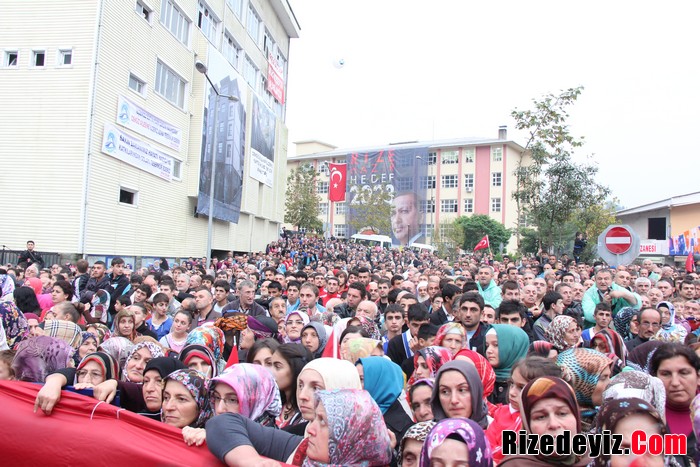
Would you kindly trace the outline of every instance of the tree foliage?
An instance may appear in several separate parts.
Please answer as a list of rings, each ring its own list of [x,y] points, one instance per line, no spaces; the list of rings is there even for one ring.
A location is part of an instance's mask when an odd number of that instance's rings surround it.
[[[323,225],[319,217],[320,213],[318,197],[316,193],[316,176],[315,171],[312,166],[308,164],[304,164],[290,172],[287,179],[287,184],[285,218],[285,222],[290,223],[300,229],[305,229],[310,232],[322,232]]]
[[[561,239],[568,236],[567,226],[577,213],[589,206],[602,204],[610,190],[596,182],[597,166],[589,160],[585,163],[577,163],[572,158],[574,151],[583,145],[583,139],[572,135],[567,124],[568,108],[573,105],[584,88],[578,87],[566,90],[557,95],[549,94],[538,100],[534,100],[534,108],[529,110],[514,110],[510,115],[516,120],[516,129],[527,131],[529,136],[515,174],[518,188],[513,194],[520,218],[525,215],[537,229],[543,250],[549,250],[561,243]]]
[[[454,222],[457,227],[461,229],[463,237],[463,250],[472,251],[476,245],[485,235],[489,235],[489,240],[492,250],[498,252],[501,243],[505,248],[511,236],[511,231],[498,222],[486,215],[477,214],[475,215],[458,217]]]
[[[445,220],[441,220],[431,236],[433,245],[436,247],[438,256],[442,258],[451,257],[449,258],[458,257],[458,249],[463,247],[464,241],[464,231],[457,222],[457,219],[449,219]]]
[[[370,191],[369,194],[363,192],[359,195],[355,195],[352,206],[353,212],[351,216],[346,212],[346,218],[355,232],[359,232],[368,227],[377,234],[386,235],[391,235],[391,208],[392,194],[389,190],[379,189]]]
[[[588,244],[580,258],[584,261],[589,261],[597,256],[596,245],[598,236],[610,225],[617,223],[616,210],[617,212],[617,200],[614,199],[602,204],[595,204],[589,205],[582,209],[577,210],[574,215],[574,223],[578,231],[582,232],[588,240]]]

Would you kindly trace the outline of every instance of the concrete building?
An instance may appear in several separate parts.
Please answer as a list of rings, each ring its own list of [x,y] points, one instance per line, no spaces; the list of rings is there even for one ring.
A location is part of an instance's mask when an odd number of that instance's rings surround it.
[[[326,194],[329,181],[328,163],[345,162],[350,154],[375,152],[390,149],[397,150],[424,147],[428,148],[427,161],[422,161],[428,164],[426,176],[412,186],[425,190],[425,200],[420,202],[424,221],[420,226],[423,235],[432,243],[436,224],[438,235],[445,235],[445,224],[461,215],[485,214],[509,228],[515,228],[518,216],[512,194],[516,187],[514,172],[519,164],[527,165],[530,159],[523,147],[507,138],[506,127],[500,127],[497,138],[469,138],[396,144],[370,148],[340,148],[318,141],[296,141],[296,155],[288,158],[288,171],[302,164],[312,164],[318,173],[319,199],[322,220],[326,226],[326,232],[343,238],[349,232],[346,223],[346,203],[330,202]],[[515,240],[505,247],[515,250]],[[397,185],[396,191],[402,191]]]
[[[211,142],[203,143],[210,88],[204,76],[195,70],[196,61],[204,62],[223,94],[230,91],[230,81],[236,81],[239,110],[246,116],[237,123],[227,120],[226,103],[219,115],[220,132],[237,125],[245,137],[237,156],[229,138],[218,137],[219,163],[230,165],[241,181],[237,188],[240,216],[238,223],[214,220],[213,252],[258,250],[277,237],[284,215],[284,191],[287,150],[284,97],[291,38],[298,38],[300,27],[287,0],[37,0],[30,2],[0,0],[2,15],[0,31],[0,74],[3,115],[0,127],[0,197],[5,200],[0,236],[11,249],[23,249],[26,239],[34,239],[39,250],[98,259],[118,255],[129,258],[204,256],[207,242],[207,217],[195,211],[200,193],[200,163],[203,151],[210,155]],[[254,107],[274,115],[265,134],[273,143],[266,182],[255,170],[251,147]]]
[[[651,203],[618,211],[617,216],[620,223],[629,225],[639,236],[641,241],[640,256],[650,258],[657,262],[674,262],[683,263],[691,248],[696,253],[700,253],[700,244],[697,240],[700,236],[700,192],[668,198]]]

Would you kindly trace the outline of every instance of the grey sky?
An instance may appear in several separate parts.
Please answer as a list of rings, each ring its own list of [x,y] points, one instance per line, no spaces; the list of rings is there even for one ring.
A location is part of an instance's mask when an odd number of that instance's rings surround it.
[[[700,2],[633,2],[473,1],[293,0],[291,4],[302,28],[300,38],[291,42],[287,118],[291,141],[317,139],[340,147],[378,145],[391,142],[477,136],[496,137],[498,125],[508,124],[510,138],[524,144],[524,134],[516,134],[510,112],[515,108],[527,108],[533,98],[581,84],[586,88],[571,113],[571,132],[586,137],[586,145],[576,153],[581,160],[591,154],[600,167],[600,181],[612,188],[614,194],[626,208],[699,189],[695,180],[700,167],[691,137],[698,126],[700,70],[697,51],[700,35],[696,22],[700,12]],[[346,65],[338,69],[333,63],[342,58]]]

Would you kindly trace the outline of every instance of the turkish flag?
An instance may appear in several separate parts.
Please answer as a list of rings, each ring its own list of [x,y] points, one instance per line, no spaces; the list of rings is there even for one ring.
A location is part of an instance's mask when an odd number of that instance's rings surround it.
[[[342,202],[346,200],[346,188],[347,166],[345,163],[339,164],[329,163],[329,172],[330,176],[329,191],[329,201]]]
[[[692,249],[687,256],[685,266],[686,272],[691,273],[695,272],[694,255]]]
[[[478,242],[474,248],[474,252],[480,249],[490,248],[489,242],[488,235],[486,235]]]

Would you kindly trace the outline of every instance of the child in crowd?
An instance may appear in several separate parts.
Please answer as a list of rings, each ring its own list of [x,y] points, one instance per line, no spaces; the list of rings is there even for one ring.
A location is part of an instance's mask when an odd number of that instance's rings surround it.
[[[15,380],[15,375],[14,371],[12,367],[12,361],[16,352],[12,350],[4,350],[0,352],[0,380]]]

